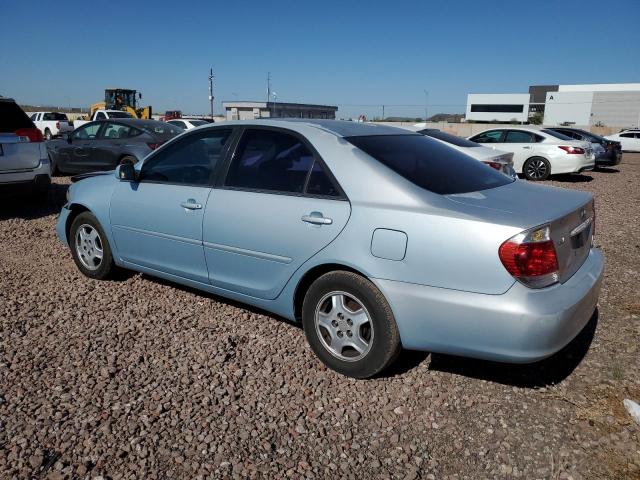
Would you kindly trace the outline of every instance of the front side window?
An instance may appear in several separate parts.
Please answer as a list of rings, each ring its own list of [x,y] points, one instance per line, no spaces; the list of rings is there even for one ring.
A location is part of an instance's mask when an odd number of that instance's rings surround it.
[[[498,187],[512,182],[513,180],[501,173],[484,165],[473,158],[440,142],[421,135],[378,135],[376,136],[365,136],[345,137],[349,142],[385,166],[414,184],[431,192],[444,195],[472,192]]]
[[[80,140],[95,139],[102,125],[101,123],[91,123],[77,129],[72,135],[72,137],[75,141],[75,139]]]
[[[628,138],[635,138],[636,135],[633,133],[623,133],[619,135],[621,136],[619,137]]]
[[[502,136],[503,132],[500,130],[494,130],[490,131],[484,132],[475,136],[471,138],[472,141],[478,143],[500,143]]]
[[[225,185],[231,187],[254,190],[293,193],[303,193],[306,180],[314,160],[313,155],[301,140],[294,136],[280,132],[268,130],[248,130],[244,134],[238,146],[227,175]]]
[[[231,129],[215,129],[188,136],[171,144],[144,163],[141,173],[141,181],[204,186],[211,185],[213,174],[222,157],[227,140],[231,132]]]
[[[533,143],[533,135],[529,132],[519,131],[515,130],[511,130],[507,132],[505,139],[505,143]]]

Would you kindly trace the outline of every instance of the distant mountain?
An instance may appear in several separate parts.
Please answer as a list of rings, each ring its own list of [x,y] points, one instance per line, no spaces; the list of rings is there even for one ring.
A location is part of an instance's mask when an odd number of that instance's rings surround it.
[[[466,115],[462,114],[439,113],[434,115],[429,118],[429,122],[445,122],[458,123],[462,121]]]

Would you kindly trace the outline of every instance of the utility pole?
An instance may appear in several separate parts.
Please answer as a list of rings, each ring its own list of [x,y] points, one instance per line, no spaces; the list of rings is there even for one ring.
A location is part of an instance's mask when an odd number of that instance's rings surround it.
[[[213,82],[214,76],[212,68],[210,68],[209,81],[209,93],[210,109],[211,119],[213,122],[214,112],[214,103],[213,86]]]
[[[385,119],[385,105],[382,105],[382,121],[386,120]]]
[[[425,123],[427,122],[428,116],[428,92],[425,88],[425,90],[423,90],[425,94]]]
[[[268,72],[267,79],[267,104],[270,100],[271,96],[271,76],[270,72]]]

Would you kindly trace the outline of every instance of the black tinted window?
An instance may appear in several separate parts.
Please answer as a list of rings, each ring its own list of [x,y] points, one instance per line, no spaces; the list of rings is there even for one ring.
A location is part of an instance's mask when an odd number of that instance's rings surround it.
[[[440,194],[450,194],[470,192],[497,187],[514,181],[495,170],[487,167],[480,162],[448,146],[420,135],[385,135],[375,136],[347,137],[348,141],[411,182],[429,191]]]
[[[14,133],[16,130],[26,128],[34,128],[34,124],[19,106],[15,102],[0,100],[0,132],[5,133]]]
[[[533,135],[529,132],[512,130],[507,132],[504,143],[533,143]]]
[[[461,137],[437,130],[433,129],[424,129],[417,132],[424,135],[441,140],[454,145],[462,147],[477,147],[480,146],[476,143]]]
[[[149,120],[141,124],[136,124],[143,130],[153,136],[157,139],[162,141],[166,141],[184,132],[184,130],[173,125],[163,122],[153,121]]]
[[[279,132],[267,130],[248,130],[244,134],[239,144],[233,161],[230,166],[225,185],[233,187],[261,190],[283,192],[302,193],[308,173],[312,165],[314,159],[312,154],[300,140],[294,136]]]
[[[175,184],[204,185],[210,185],[213,173],[221,158],[226,141],[230,134],[230,130],[215,129],[188,136],[175,142],[152,157],[142,167],[142,181],[148,181],[163,182]]]
[[[476,143],[500,143],[503,132],[500,130],[492,130],[494,131],[489,131],[481,133],[471,138],[472,141]]]
[[[43,118],[44,121],[66,121],[68,120],[65,114],[61,113],[53,112],[46,112],[48,113],[44,113]]]
[[[556,138],[563,140],[572,140],[572,138],[568,133],[549,129],[543,129],[542,131]],[[578,137],[573,137],[574,138],[580,138]]]
[[[312,195],[339,196],[339,192],[322,165],[319,161],[315,161],[307,184],[306,193]]]

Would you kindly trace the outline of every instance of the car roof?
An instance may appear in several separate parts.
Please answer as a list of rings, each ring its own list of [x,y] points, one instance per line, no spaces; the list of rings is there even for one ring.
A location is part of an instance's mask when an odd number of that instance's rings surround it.
[[[319,119],[301,119],[287,118],[277,119],[265,118],[263,119],[236,121],[229,121],[216,124],[211,124],[212,128],[215,125],[219,127],[225,125],[241,125],[258,127],[267,126],[289,128],[297,130],[302,126],[313,127],[330,133],[338,137],[367,136],[390,135],[420,135],[417,133],[401,128],[384,125],[337,120]],[[203,126],[201,128],[207,128]]]
[[[148,119],[124,118],[112,118],[110,119],[101,119],[96,122],[115,122],[132,125],[144,125],[160,123],[163,124],[167,122],[161,122],[156,120]]]

